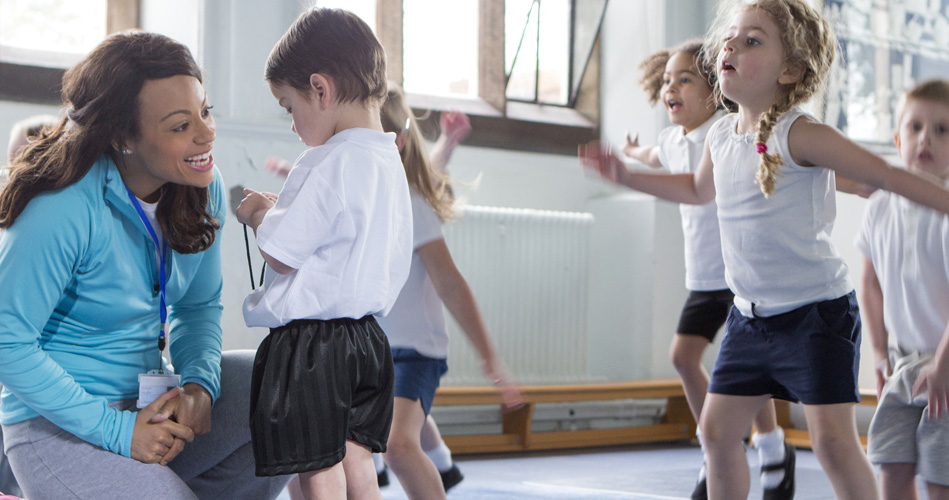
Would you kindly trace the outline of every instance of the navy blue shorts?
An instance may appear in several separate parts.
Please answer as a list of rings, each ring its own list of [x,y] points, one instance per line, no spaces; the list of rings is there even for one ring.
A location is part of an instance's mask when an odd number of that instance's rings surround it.
[[[809,304],[785,313],[769,317],[745,317],[733,306],[726,322],[726,331],[712,375],[708,392],[713,393],[743,396],[771,395],[776,398],[812,405],[860,402],[857,378],[859,363],[861,322],[855,292],[838,298]]]
[[[733,304],[734,295],[730,289],[708,291],[691,291],[681,311],[678,326],[676,332],[680,334],[700,336],[712,342],[718,331],[725,322],[729,311]]]
[[[448,368],[446,360],[427,357],[410,348],[392,348],[392,354],[395,372],[394,396],[420,402],[426,416],[429,414],[435,393],[440,383],[440,378],[446,373]]]

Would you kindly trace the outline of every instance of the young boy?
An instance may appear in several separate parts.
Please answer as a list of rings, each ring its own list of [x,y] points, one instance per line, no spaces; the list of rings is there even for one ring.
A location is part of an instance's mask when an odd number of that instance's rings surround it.
[[[246,297],[243,310],[247,325],[271,327],[270,333],[258,349],[253,375],[250,422],[258,476],[300,473],[302,491],[307,498],[380,498],[371,452],[385,452],[393,408],[393,366],[388,341],[372,315],[388,313],[408,275],[412,250],[412,212],[407,181],[393,134],[383,132],[379,113],[387,91],[384,50],[367,25],[354,15],[343,10],[316,8],[301,15],[272,50],[264,75],[278,104],[292,116],[292,128],[310,148],[297,159],[279,196],[248,190],[237,211],[238,219],[255,230],[260,251],[268,265],[264,286]]]
[[[869,459],[880,466],[880,479],[884,499],[916,498],[915,475],[919,474],[927,484],[930,499],[949,499],[949,383],[949,306],[949,216],[918,205],[888,191],[879,191],[870,198],[856,243],[865,256],[862,295],[866,329],[872,342],[876,364],[877,390],[880,401],[869,430]],[[909,170],[928,176],[942,186],[949,178],[949,81],[935,80],[920,84],[905,94],[898,108],[898,129],[895,138],[899,154]]]

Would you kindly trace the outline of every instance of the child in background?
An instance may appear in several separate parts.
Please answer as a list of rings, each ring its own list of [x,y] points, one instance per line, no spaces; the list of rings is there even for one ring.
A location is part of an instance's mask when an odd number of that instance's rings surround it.
[[[755,414],[772,397],[802,402],[814,450],[840,499],[879,499],[875,476],[857,438],[853,404],[860,400],[856,374],[859,364],[860,322],[856,299],[846,266],[829,238],[836,212],[833,171],[873,187],[889,190],[943,212],[949,212],[949,191],[905,170],[890,165],[796,107],[821,91],[835,55],[836,40],[829,23],[803,0],[723,1],[706,43],[706,54],[716,54],[717,91],[739,105],[738,112],[720,119],[709,132],[703,157],[695,174],[661,175],[628,171],[617,158],[597,145],[580,147],[583,163],[607,179],[675,202],[701,204],[716,199],[729,288],[737,295],[726,322],[726,333],[714,368],[700,424],[708,451],[708,493],[712,500],[746,498],[750,484],[742,439]]]
[[[434,175],[444,186],[447,194],[451,192],[447,171],[447,164],[456,146],[470,133],[471,127],[466,115],[456,111],[443,111],[439,117],[441,133],[433,145],[429,156]],[[429,413],[423,425],[420,435],[420,443],[423,450],[438,470],[445,493],[461,482],[464,476],[453,461],[451,452],[445,444],[436,423]],[[407,151],[406,144],[409,140],[416,141],[410,130],[420,131],[413,115],[411,122],[417,125],[406,129],[405,124],[410,112],[404,109],[404,94],[395,88],[395,84],[390,83],[389,97],[384,106],[382,115],[384,131],[397,133],[397,143],[404,158]],[[281,158],[270,157],[265,162],[266,169],[285,178],[293,166]],[[386,466],[380,454],[373,454],[378,483],[380,487],[389,485],[389,481]],[[290,482],[289,490],[292,500],[303,499],[297,478]],[[397,380],[398,385],[398,360],[396,360]],[[413,149],[422,151],[420,147],[412,145]],[[384,320],[379,319],[380,323],[384,326]]]
[[[643,74],[641,83],[652,105],[662,101],[673,125],[661,131],[656,146],[639,146],[638,141],[628,139],[623,151],[626,155],[654,168],[664,167],[672,173],[693,173],[699,164],[708,131],[716,121],[726,114],[725,106],[719,107],[713,98],[712,91],[717,76],[706,63],[701,40],[688,40],[670,50],[661,50],[648,58],[639,66]],[[680,315],[677,331],[670,350],[672,362],[680,376],[687,399],[695,421],[699,422],[710,378],[702,364],[702,356],[725,321],[734,297],[726,282],[716,205],[713,201],[703,205],[680,204],[685,246],[686,284],[689,295]],[[768,400],[754,418],[755,432],[752,437],[762,466],[761,481],[767,499],[771,490],[794,491],[794,447],[785,447],[783,429],[778,426],[773,402]],[[691,498],[703,500],[708,497],[704,463]],[[698,432],[699,442],[705,455],[702,433]]]
[[[481,357],[483,373],[501,390],[501,401],[507,408],[521,404],[521,398],[502,366],[470,289],[454,263],[442,235],[441,224],[452,218],[454,198],[449,188],[449,179],[446,173],[435,168],[427,156],[420,131],[400,89],[391,84],[389,94],[382,116],[383,129],[398,132],[396,140],[411,190],[414,227],[412,263],[409,278],[390,314],[377,318],[386,333],[392,347],[396,373],[394,413],[386,460],[410,499],[445,498],[445,491],[437,469],[426,457],[421,445],[420,436],[441,377],[447,371],[448,337],[443,304],[457,321]]]
[[[926,483],[930,500],[949,499],[949,420],[949,310],[945,307],[949,296],[949,216],[919,205],[892,193],[882,192],[870,198],[856,242],[864,256],[862,297],[868,334],[873,346],[879,403],[870,426],[868,454],[871,462],[880,466],[880,481],[884,500],[917,499],[915,478],[918,473]],[[898,127],[895,139],[899,153],[909,171],[931,177],[932,181],[944,186],[949,178],[949,81],[933,80],[921,84],[904,94],[897,110]]]
[[[372,315],[390,311],[408,275],[412,248],[412,216],[409,192],[394,136],[383,132],[379,113],[386,96],[385,53],[369,27],[354,14],[336,9],[315,8],[302,13],[270,53],[264,76],[279,104],[292,116],[292,128],[310,148],[299,156],[279,196],[248,190],[237,211],[238,219],[254,229],[260,251],[268,267],[263,288],[250,294],[243,304],[247,326],[264,326],[272,329],[258,349],[252,384],[250,424],[258,476],[299,474],[303,493],[308,498],[381,499],[370,453],[385,451],[392,417],[393,368],[389,343]]]

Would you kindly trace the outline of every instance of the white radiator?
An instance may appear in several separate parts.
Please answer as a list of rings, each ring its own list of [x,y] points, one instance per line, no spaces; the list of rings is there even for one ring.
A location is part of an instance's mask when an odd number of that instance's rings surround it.
[[[573,383],[591,380],[588,368],[588,248],[593,215],[582,213],[472,206],[458,208],[456,220],[443,226],[447,244],[456,264],[472,289],[488,328],[509,371],[521,384],[546,384]],[[447,310],[450,341],[449,372],[441,382],[445,385],[485,385],[489,383],[481,373],[479,357]]]

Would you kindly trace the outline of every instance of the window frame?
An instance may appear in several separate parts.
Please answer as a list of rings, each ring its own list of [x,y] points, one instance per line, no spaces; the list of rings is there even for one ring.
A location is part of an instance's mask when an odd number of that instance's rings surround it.
[[[599,135],[599,36],[592,49],[573,106],[524,102],[506,98],[505,36],[505,0],[479,0],[478,98],[472,99],[414,94],[408,89],[407,100],[416,113],[431,117],[421,123],[422,132],[431,139],[438,134],[438,119],[441,111],[457,110],[468,114],[473,130],[464,143],[468,145],[504,149],[570,155],[576,155],[576,145],[598,139]],[[401,85],[403,81],[403,0],[376,0],[376,32],[387,54],[387,73],[389,79]]]
[[[58,105],[62,103],[61,92],[62,78],[67,69],[18,64],[0,61],[0,100],[23,102],[35,104]],[[139,14],[139,0],[107,0],[107,21],[106,25],[107,35],[116,32],[139,27],[140,23]]]

